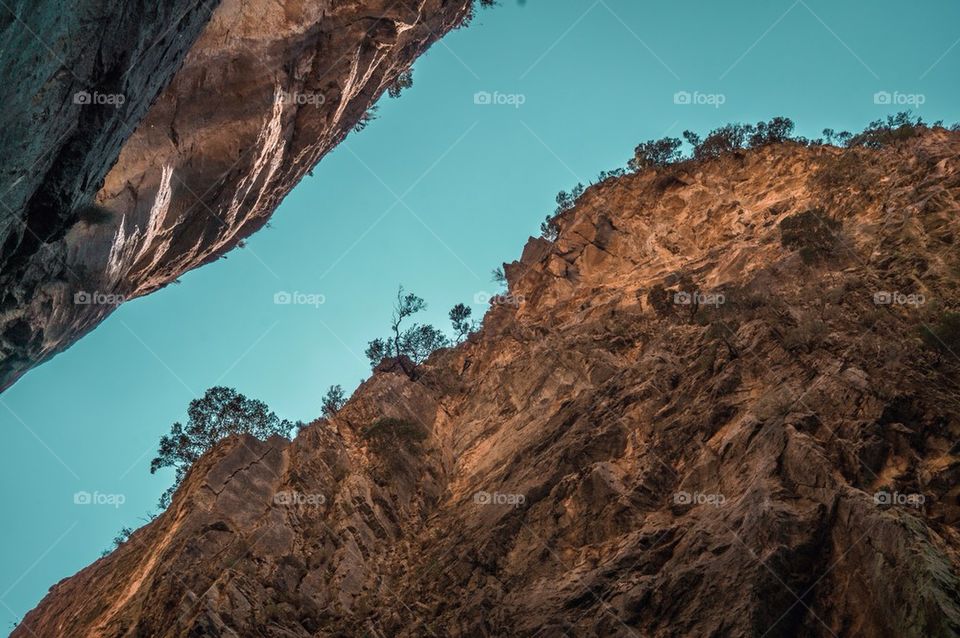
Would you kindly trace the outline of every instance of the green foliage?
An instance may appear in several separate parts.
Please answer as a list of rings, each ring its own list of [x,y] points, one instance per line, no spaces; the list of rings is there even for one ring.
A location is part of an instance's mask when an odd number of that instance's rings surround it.
[[[667,137],[643,142],[634,149],[634,157],[627,163],[627,170],[634,172],[651,168],[668,166],[690,160],[707,160],[743,150],[787,142],[808,146],[827,144],[850,147],[878,148],[916,136],[928,127],[920,117],[913,118],[909,112],[902,112],[882,120],[874,120],[859,134],[827,128],[823,130],[823,138],[811,139],[794,135],[795,124],[790,118],[779,116],[752,124],[731,123],[712,130],[705,137],[686,129],[681,136],[691,147],[690,156],[685,155],[682,150],[683,142],[677,138]],[[562,191],[557,195],[557,210],[541,224],[541,235],[552,242],[559,234],[558,217],[576,204],[584,189],[583,184],[579,184],[569,193]],[[829,181],[849,183],[858,181],[855,166],[843,164],[829,168],[833,173],[820,176]],[[622,176],[623,169],[600,172],[599,181]],[[843,161],[857,163],[858,158]]]
[[[681,150],[682,142],[679,138],[665,137],[658,140],[649,140],[638,145],[634,151],[634,156],[628,163],[628,169],[633,172],[655,167],[666,166],[679,160],[682,155]]]
[[[582,183],[578,183],[568,194],[566,191],[560,191],[556,197],[557,206],[553,215],[548,215],[545,220],[541,225],[541,235],[546,239],[552,241],[556,239],[559,233],[559,228],[556,223],[556,219],[562,214],[575,206],[578,199],[582,196],[585,189]]]
[[[912,138],[927,128],[921,117],[913,118],[908,110],[888,117],[884,120],[879,119],[872,122],[860,133],[849,138],[847,146],[859,146],[876,149]]]
[[[846,146],[849,142],[853,135],[847,131],[836,132],[831,128],[825,128],[822,132],[825,143],[838,146]]]
[[[705,159],[717,157],[723,154],[743,149],[749,137],[753,131],[749,125],[735,124],[729,124],[712,131],[702,140],[688,131],[684,131],[684,137],[693,145],[693,159]],[[696,139],[698,143],[694,144],[692,139]]]
[[[626,172],[624,169],[620,168],[608,170],[602,170],[599,174],[597,179],[597,183],[600,183],[610,179],[622,177]]]
[[[584,191],[584,187],[582,183],[578,183],[569,193],[562,191],[559,192],[556,198],[557,207],[555,211],[555,215],[559,215],[573,208],[578,200],[582,195]]]
[[[413,75],[412,70],[408,69],[399,74],[392,84],[388,88],[388,95],[392,98],[399,98],[404,90],[413,86]]]
[[[377,366],[384,358],[393,357],[412,379],[414,372],[410,365],[417,366],[424,362],[435,350],[448,346],[449,342],[442,332],[431,325],[414,323],[409,327],[403,327],[404,320],[426,309],[427,305],[423,299],[412,293],[405,293],[402,285],[398,289],[397,298],[392,317],[391,328],[392,335],[384,338],[377,338],[369,342],[365,353],[372,366]]]
[[[496,284],[500,286],[507,286],[508,282],[504,271],[502,267],[498,267],[491,270],[491,281]]]
[[[475,330],[476,326],[475,322],[471,321],[472,309],[462,303],[458,303],[449,311],[448,315],[454,331],[454,339],[456,344],[460,343]]]
[[[789,118],[780,116],[772,118],[769,122],[760,121],[754,127],[748,138],[748,147],[753,148],[769,144],[781,143],[792,139],[792,133],[794,129],[794,122]]]
[[[233,434],[249,434],[263,440],[275,435],[287,437],[296,424],[285,419],[281,420],[264,402],[248,398],[231,388],[217,386],[208,389],[202,398],[192,400],[187,408],[188,420],[185,426],[179,422],[173,423],[169,434],[161,437],[156,458],[151,461],[150,472],[154,473],[161,468],[170,467],[175,469],[175,483],[161,496],[159,505],[162,510],[168,506],[173,495],[194,462],[221,440]]]
[[[378,107],[375,105],[369,108],[361,117],[353,127],[353,132],[358,133],[366,128],[369,124],[371,122],[377,118],[377,113]]]
[[[322,401],[322,411],[325,417],[332,418],[343,406],[346,402],[347,398],[341,386],[338,384],[330,386]]]
[[[468,8],[466,13],[461,23],[456,28],[464,28],[470,25],[476,14],[476,8],[478,4],[482,8],[489,8],[498,5],[498,0],[476,0],[472,2]]]
[[[133,528],[124,526],[120,530],[114,538],[110,547],[102,551],[100,555],[102,557],[109,555],[113,551],[128,541],[130,537],[135,530]]]

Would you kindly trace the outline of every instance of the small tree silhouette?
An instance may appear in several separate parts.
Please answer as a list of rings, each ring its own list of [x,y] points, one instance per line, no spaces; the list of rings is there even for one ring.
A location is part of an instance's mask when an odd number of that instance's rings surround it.
[[[403,370],[412,380],[415,376],[415,368],[424,362],[431,353],[450,344],[441,331],[430,325],[415,323],[409,327],[403,328],[404,320],[426,309],[427,305],[423,299],[412,293],[405,293],[402,285],[398,288],[397,299],[392,316],[391,327],[392,335],[385,338],[378,338],[369,342],[365,353],[373,366],[377,366],[384,358],[393,357]]]
[[[475,330],[475,322],[471,321],[472,309],[462,303],[458,303],[450,310],[448,315],[452,325],[455,334],[454,339],[455,343],[460,343]]]
[[[548,215],[545,220],[541,225],[541,233],[543,237],[551,241],[555,240],[559,233],[559,228],[556,223],[556,220],[560,215],[574,207],[577,201],[582,195],[585,189],[582,183],[578,183],[568,194],[566,191],[560,191],[556,197],[557,207],[553,215]]]
[[[172,424],[170,433],[161,437],[156,458],[151,461],[150,472],[154,473],[165,466],[175,468],[175,483],[160,496],[159,507],[164,510],[170,503],[172,497],[194,462],[221,440],[233,434],[250,434],[262,440],[274,435],[287,436],[296,424],[285,419],[281,420],[264,402],[248,398],[231,388],[217,386],[208,389],[202,398],[192,400],[188,407],[188,420],[186,426],[178,422]]]
[[[392,84],[388,88],[388,95],[392,98],[399,98],[404,90],[413,86],[413,77],[412,70],[408,69],[399,74]]]
[[[681,155],[680,148],[683,142],[677,138],[665,137],[659,140],[651,140],[641,143],[635,148],[634,156],[628,163],[628,169],[634,172],[653,167],[665,166],[680,159]]]
[[[322,411],[325,417],[330,418],[334,416],[345,404],[347,399],[345,394],[340,384],[330,386],[322,401]]]

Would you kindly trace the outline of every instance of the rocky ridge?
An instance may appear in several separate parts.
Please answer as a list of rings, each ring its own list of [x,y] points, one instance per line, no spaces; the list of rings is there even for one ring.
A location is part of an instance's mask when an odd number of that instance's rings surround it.
[[[472,12],[472,0],[388,0],[288,2],[266,0],[178,1],[159,6],[101,0],[64,12],[54,3],[17,3],[0,16],[5,41],[22,47],[3,62],[3,77],[11,79],[0,146],[14,159],[4,171],[5,209],[0,214],[0,388],[7,387],[28,369],[63,350],[105,318],[122,302],[169,284],[186,271],[217,259],[265,224],[284,196],[318,161],[354,128],[384,91],[433,43]]]
[[[957,358],[937,323],[960,299],[960,258],[953,249],[960,230],[960,134],[935,129],[883,150],[806,147],[790,142],[610,179],[592,186],[560,220],[558,240],[531,239],[518,262],[506,265],[510,293],[492,304],[480,331],[455,348],[435,352],[415,382],[402,373],[376,372],[334,418],[309,425],[292,441],[233,437],[198,461],[166,511],[109,555],[55,586],[13,636],[819,636],[936,637],[960,635]]]

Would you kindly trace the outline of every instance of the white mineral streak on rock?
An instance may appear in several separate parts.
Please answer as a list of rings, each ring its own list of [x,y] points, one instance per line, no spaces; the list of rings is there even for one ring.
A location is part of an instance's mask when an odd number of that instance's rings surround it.
[[[145,271],[150,272],[159,264],[161,259],[170,247],[173,239],[173,230],[176,226],[175,222],[168,231],[164,231],[165,224],[169,211],[172,193],[171,182],[173,171],[172,166],[164,166],[162,170],[160,185],[153,205],[149,213],[147,232],[134,264],[146,255],[147,251],[152,247],[152,257]]]
[[[107,267],[108,279],[112,281],[118,280],[123,271],[123,266],[126,260],[125,257],[130,252],[125,234],[126,216],[124,215],[120,223],[109,253]]]
[[[258,212],[264,197],[270,191],[269,187],[276,172],[283,161],[286,142],[282,135],[282,120],[284,109],[284,92],[280,85],[276,85],[272,110],[269,117],[265,122],[256,140],[260,150],[250,169],[240,181],[224,216],[221,220],[224,224],[225,231],[206,254],[216,252],[228,244],[237,234],[245,221],[253,214]],[[252,204],[245,207],[244,203],[253,192],[257,196]],[[241,216],[241,208],[246,208],[246,214]]]
[[[355,89],[353,88],[359,67],[360,47],[358,47],[356,52],[353,57],[350,72],[344,84],[341,94],[338,106],[333,118],[333,125],[336,126],[340,121],[344,111]]]
[[[173,237],[172,229],[164,231],[164,227],[169,210],[172,195],[171,180],[173,173],[173,167],[168,165],[162,168],[160,181],[154,202],[148,214],[146,232],[142,234],[138,225],[128,237],[126,233],[126,215],[122,218],[109,254],[107,267],[108,279],[115,284],[139,261],[152,251],[152,258],[147,267],[148,271],[158,264],[162,256],[169,248]]]

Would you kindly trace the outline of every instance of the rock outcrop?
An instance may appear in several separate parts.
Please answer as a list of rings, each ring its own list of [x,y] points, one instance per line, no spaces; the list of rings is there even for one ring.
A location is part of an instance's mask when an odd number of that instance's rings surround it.
[[[532,238],[519,261],[507,266],[509,294],[496,298],[479,332],[455,348],[435,352],[415,381],[400,373],[376,372],[333,419],[315,421],[292,441],[228,438],[196,463],[167,510],[111,554],[55,586],[13,636],[770,636],[946,637],[960,633],[958,413],[956,336],[948,328],[960,295],[960,134],[935,129],[882,151],[784,144],[608,179],[591,187],[561,219],[556,242]]]
[[[100,1],[66,10],[58,4],[18,2],[0,15],[4,41],[12,55],[4,55],[5,105],[0,147],[9,158],[1,187],[8,190],[0,220],[0,389],[8,386],[31,367],[64,349],[104,318],[122,301],[157,290],[188,270],[216,259],[263,225],[290,188],[359,123],[376,99],[435,41],[472,12],[472,0],[390,0],[283,2],[268,0],[179,0],[161,3]]]

